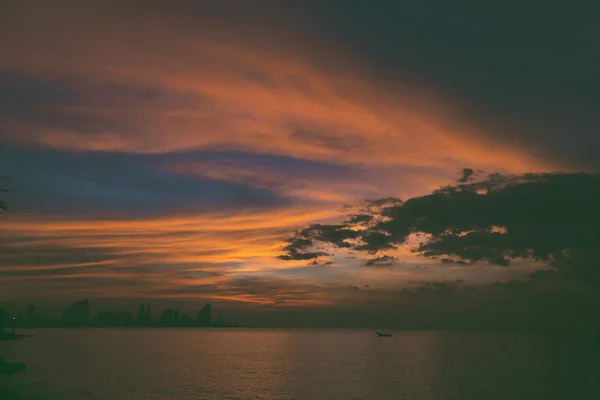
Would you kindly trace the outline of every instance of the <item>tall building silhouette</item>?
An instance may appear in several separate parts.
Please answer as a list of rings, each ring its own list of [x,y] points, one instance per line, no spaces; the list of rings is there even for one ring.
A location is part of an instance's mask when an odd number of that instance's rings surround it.
[[[151,318],[149,313],[150,309],[150,308],[149,304],[143,303],[141,303],[138,307],[136,315],[137,325],[140,326],[146,326],[150,324],[151,322]]]
[[[181,317],[181,324],[184,326],[189,326],[190,324],[190,319],[187,313],[183,313]]]
[[[136,315],[136,319],[138,323],[138,324],[142,324],[144,322],[145,316],[145,304],[143,303],[141,303],[138,307]]]
[[[166,309],[161,313],[160,318],[160,322],[165,326],[169,326],[173,324],[174,317],[174,313],[173,309]]]
[[[211,305],[209,304],[205,304],[202,309],[198,311],[197,318],[197,324],[200,326],[210,326],[211,322]]]
[[[86,299],[77,301],[73,304],[67,307],[63,312],[63,316],[64,320],[67,324],[74,325],[82,325],[86,324],[89,318],[89,302],[87,298]]]

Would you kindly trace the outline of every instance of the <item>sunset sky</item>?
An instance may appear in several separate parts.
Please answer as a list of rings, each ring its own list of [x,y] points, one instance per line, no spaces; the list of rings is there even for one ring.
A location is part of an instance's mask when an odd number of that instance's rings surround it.
[[[464,166],[491,172],[596,171],[600,170],[597,28],[584,12],[561,9],[526,9],[463,8],[451,2],[333,1],[12,1],[0,2],[0,175],[14,209],[0,220],[0,294],[5,301],[65,304],[82,297],[126,307],[141,301],[195,308],[207,301],[217,305],[231,318],[240,318],[239,310],[281,310],[291,307],[348,310],[354,307],[403,307],[398,292],[415,281],[463,280],[475,284],[518,279],[540,266],[519,262],[509,268],[485,265],[447,267],[402,252],[397,266],[376,269],[341,254],[332,266],[320,267],[275,258],[292,230],[310,223],[342,219],[344,205],[392,195],[403,199],[425,194],[456,179]]]

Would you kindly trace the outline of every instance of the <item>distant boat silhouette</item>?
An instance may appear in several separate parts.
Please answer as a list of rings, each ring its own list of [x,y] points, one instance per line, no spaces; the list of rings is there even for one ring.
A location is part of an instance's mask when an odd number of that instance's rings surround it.
[[[376,332],[377,336],[380,337],[391,337],[394,336],[390,333]]]

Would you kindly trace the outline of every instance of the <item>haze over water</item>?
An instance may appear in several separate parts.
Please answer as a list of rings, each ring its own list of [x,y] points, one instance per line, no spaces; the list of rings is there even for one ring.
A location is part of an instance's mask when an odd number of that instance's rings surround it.
[[[593,338],[586,335],[531,333],[443,331],[396,331],[393,339],[377,338],[373,331],[357,330],[166,329],[160,330],[132,329],[127,330],[42,329],[30,331],[36,338],[5,344],[6,357],[23,359],[29,366],[27,373],[10,377],[1,376],[2,384],[9,382],[25,394],[41,400],[120,399],[259,399],[270,400],[313,399],[317,400],[424,399],[594,399],[600,392],[600,347],[594,345]]]

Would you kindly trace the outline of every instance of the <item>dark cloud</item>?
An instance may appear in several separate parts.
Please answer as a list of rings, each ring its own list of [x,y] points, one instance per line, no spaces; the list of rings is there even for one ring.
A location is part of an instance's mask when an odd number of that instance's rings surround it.
[[[92,120],[92,116],[61,112],[59,106],[117,107],[141,109],[150,108],[165,110],[195,110],[210,103],[208,99],[197,93],[176,91],[172,88],[165,88],[159,85],[154,86],[130,85],[123,83],[99,82],[92,80],[60,75],[31,76],[15,72],[0,72],[0,116],[23,119],[28,122],[48,127],[71,129],[83,134],[111,130],[115,132],[127,131],[129,127],[118,120],[118,116]]]
[[[293,183],[300,188],[303,181],[312,181],[317,176],[322,179],[348,180],[366,172],[362,169],[281,156],[230,151],[195,151],[160,154],[128,154],[112,152],[64,152],[46,149],[24,149],[12,147],[3,150],[0,159],[0,170],[10,171],[11,178],[4,185],[12,192],[6,195],[7,200],[17,205],[14,211],[19,214],[62,213],[85,215],[97,214],[122,216],[151,215],[219,207],[269,208],[290,204],[293,199],[280,187]],[[194,174],[193,163],[210,163],[215,171],[233,166],[238,171],[257,171],[252,176],[237,180],[222,179],[217,176]],[[174,170],[170,166],[184,166]],[[23,159],[31,160],[22,164]]]
[[[28,279],[31,277],[38,277],[42,278],[47,277],[58,277],[72,275],[79,275],[99,270],[96,265],[85,265],[83,266],[75,266],[51,268],[31,269],[13,269],[7,270],[0,268],[0,278],[15,278]]]
[[[65,153],[56,151],[31,149],[25,150],[12,148],[4,151],[0,160],[3,169],[11,171],[11,180],[7,183],[11,191],[10,201],[18,205],[14,212],[31,214],[42,213],[78,213],[82,215],[122,215],[126,216],[162,214],[176,210],[181,211],[221,206],[235,206],[261,208],[285,205],[288,201],[268,189],[252,187],[242,183],[220,181],[208,178],[171,172],[164,169],[165,159],[174,159],[169,155],[130,155],[118,153]],[[22,159],[32,160],[27,163],[20,163]],[[197,159],[202,159],[202,154],[197,154]],[[219,157],[214,154],[208,157]],[[44,201],[39,200],[43,195]]]
[[[368,284],[363,284],[359,286],[355,285],[349,285],[348,288],[358,291],[359,290],[370,289],[370,285]]]
[[[341,225],[333,225],[315,224],[304,230],[297,231],[293,240],[290,240],[288,245],[283,250],[287,253],[278,257],[283,260],[315,260],[319,263],[319,258],[330,255],[323,251],[306,251],[306,249],[314,246],[313,237],[323,238],[322,242],[331,244],[337,247],[349,248],[353,246],[346,239],[358,238],[359,232],[346,228]]]
[[[543,8],[525,5],[517,10],[505,6],[475,5],[471,3],[458,5],[440,1],[411,3],[388,1],[374,3],[340,1],[312,3],[311,25],[324,39],[356,53],[369,67],[370,77],[384,84],[429,88],[448,100],[459,112],[460,118],[495,133],[496,144],[519,143],[550,159],[560,159],[577,167],[600,168],[596,154],[600,146],[600,118],[596,110],[600,97],[600,79],[596,72],[600,67],[600,61],[594,38],[600,35],[599,27],[592,18],[592,6],[562,6],[546,4]]]
[[[328,68],[347,72],[349,68],[338,59],[339,50],[356,55],[365,67],[365,77],[386,86],[393,86],[405,91],[424,87],[442,97],[458,111],[457,120],[448,122],[474,124],[493,134],[492,144],[519,144],[548,159],[563,161],[576,168],[585,168],[597,171],[600,167],[596,154],[600,148],[600,118],[596,107],[600,100],[600,78],[596,72],[600,67],[595,38],[600,36],[600,30],[593,18],[593,6],[547,4],[542,8],[532,5],[524,5],[517,10],[499,5],[452,4],[444,1],[404,2],[389,0],[374,2],[335,0],[326,2],[315,0],[296,3],[270,2],[269,6],[246,11],[254,16],[257,29],[275,31],[280,41],[286,44],[292,32],[301,33],[305,40],[295,42],[298,51],[315,55],[316,60]],[[235,13],[225,13],[217,6],[207,12],[222,21],[238,21]],[[289,24],[284,28],[281,24],[282,20]]]
[[[20,74],[0,73],[0,115],[5,116],[9,116],[22,115],[28,110],[32,111],[42,106],[54,106],[64,104],[73,103],[83,100],[83,95],[76,89],[62,81],[58,81],[44,80],[37,78]]]
[[[29,245],[13,246],[10,242],[0,245],[0,269],[7,266],[13,268],[17,268],[23,266],[59,266],[67,264],[96,263],[111,261],[115,259],[115,252],[119,249],[113,248],[84,247],[72,248],[56,245],[43,245],[36,243]]]
[[[317,254],[319,242],[335,248],[346,248],[371,254],[396,249],[407,242],[412,235],[423,234],[427,235],[413,251],[426,257],[441,259],[448,263],[458,262],[471,264],[482,261],[507,267],[513,259],[529,259],[546,261],[560,272],[563,279],[574,279],[600,288],[600,270],[597,266],[599,259],[597,248],[600,238],[600,212],[596,203],[600,195],[600,174],[572,174],[548,173],[544,174],[509,175],[491,174],[484,178],[456,185],[442,188],[429,195],[413,198],[403,203],[381,207],[370,213],[370,218],[359,218],[362,226],[354,229],[356,218],[351,218],[344,224],[326,226],[314,225],[298,233],[283,250],[288,252],[281,259],[306,259],[305,248],[309,246],[314,249],[312,255]],[[371,261],[389,261],[389,256],[383,255]],[[466,171],[465,176],[470,177],[472,171]]]
[[[393,265],[393,264],[396,259],[395,257],[387,255],[382,255],[384,256],[374,258],[369,260],[365,263],[368,266],[384,267]]]

